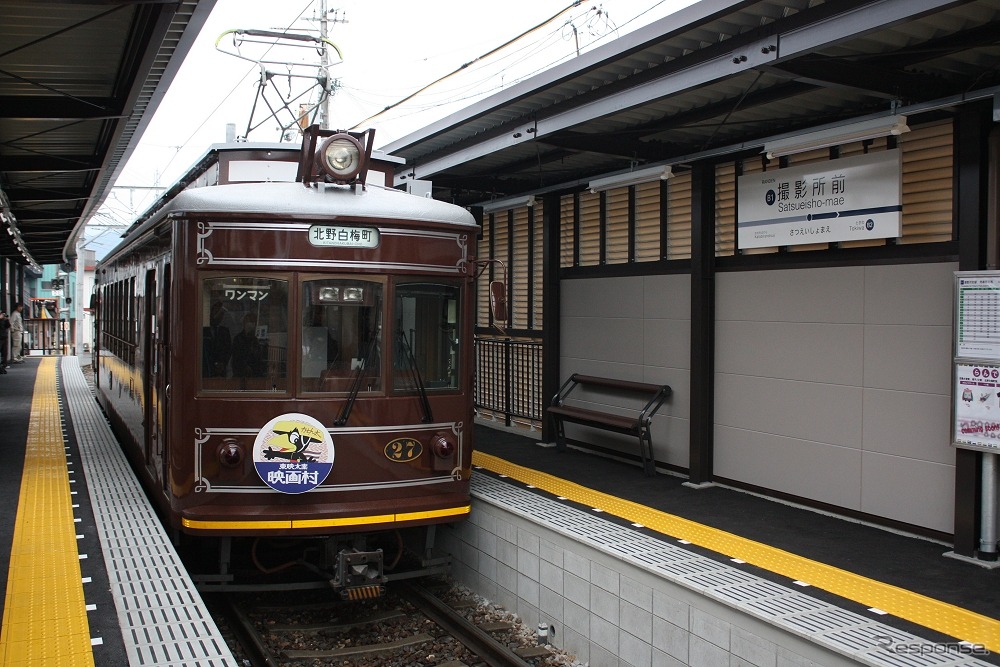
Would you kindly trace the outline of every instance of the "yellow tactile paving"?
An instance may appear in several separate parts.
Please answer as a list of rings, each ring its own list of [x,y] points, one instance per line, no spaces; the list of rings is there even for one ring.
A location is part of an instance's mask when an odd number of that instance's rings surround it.
[[[587,506],[598,509],[662,533],[746,562],[822,589],[871,608],[876,608],[917,624],[959,639],[981,645],[992,651],[1000,651],[1000,621],[962,608],[815,561],[676,516],[590,489],[563,479],[516,465],[494,456],[478,452],[473,455],[473,464]]]
[[[56,358],[47,358],[40,361],[33,394],[23,474],[16,516],[0,642],[2,666],[53,665],[68,667],[95,665],[86,612],[69,481],[56,384]]]

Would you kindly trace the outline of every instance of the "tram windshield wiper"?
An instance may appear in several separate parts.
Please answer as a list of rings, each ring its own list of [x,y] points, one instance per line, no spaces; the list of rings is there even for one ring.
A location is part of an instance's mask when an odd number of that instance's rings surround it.
[[[345,426],[363,382],[364,377],[370,370],[378,347],[380,336],[380,326],[381,316],[379,316],[370,334],[369,343],[366,353],[360,364],[355,370],[348,398],[338,418],[334,423],[335,426]]]
[[[423,423],[429,423],[433,422],[433,418],[431,408],[426,390],[423,383],[416,360],[413,354],[412,349],[401,327],[396,331],[401,342],[400,347],[405,353],[407,359],[412,380],[417,389],[422,409],[424,413],[422,420]]]

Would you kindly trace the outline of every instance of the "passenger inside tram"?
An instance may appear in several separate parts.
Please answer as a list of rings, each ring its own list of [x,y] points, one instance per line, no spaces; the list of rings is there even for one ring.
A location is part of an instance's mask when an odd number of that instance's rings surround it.
[[[215,301],[211,308],[209,325],[203,328],[203,377],[225,377],[232,349],[232,338],[229,329],[224,322],[227,312],[222,301]]]
[[[232,364],[234,377],[261,377],[265,375],[267,368],[267,350],[258,337],[257,326],[257,316],[253,313],[247,313],[244,317],[242,330],[232,340]]]

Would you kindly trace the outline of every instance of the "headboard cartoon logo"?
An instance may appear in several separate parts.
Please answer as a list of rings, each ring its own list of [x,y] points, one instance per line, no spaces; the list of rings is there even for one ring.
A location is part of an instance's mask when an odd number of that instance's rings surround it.
[[[271,420],[259,432],[255,440],[253,459],[256,470],[261,479],[271,488],[282,493],[297,494],[312,490],[326,479],[333,466],[335,449],[331,436],[324,426],[314,418],[300,413],[286,413]]]

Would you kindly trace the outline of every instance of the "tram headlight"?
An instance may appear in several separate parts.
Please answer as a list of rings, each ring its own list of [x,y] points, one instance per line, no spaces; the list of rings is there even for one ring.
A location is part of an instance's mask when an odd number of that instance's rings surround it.
[[[342,133],[331,136],[322,143],[318,152],[317,158],[320,169],[336,182],[346,183],[354,180],[361,168],[364,151],[359,141],[350,135]]]
[[[242,463],[244,458],[244,451],[235,439],[227,438],[219,448],[218,453],[220,462],[224,467],[231,468],[239,467]]]
[[[303,139],[296,181],[304,184],[308,187],[318,187],[320,183],[327,184],[350,185],[354,190],[359,184],[364,190],[373,145],[374,129],[357,132],[345,130],[330,130],[322,129],[317,125],[312,125],[303,130]]]

